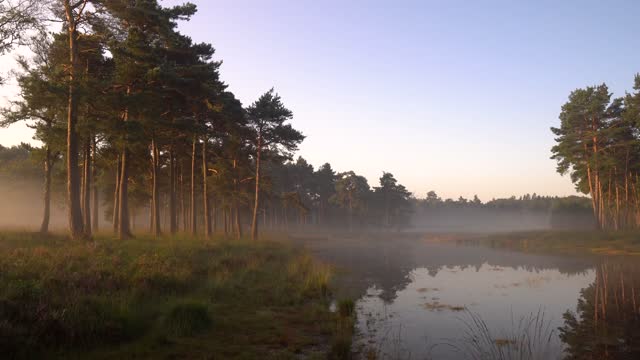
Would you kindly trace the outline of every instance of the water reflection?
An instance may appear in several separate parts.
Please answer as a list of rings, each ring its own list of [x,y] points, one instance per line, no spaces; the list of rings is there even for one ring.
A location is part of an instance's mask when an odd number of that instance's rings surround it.
[[[635,259],[624,261],[618,260],[614,262],[610,259],[596,266],[596,275],[594,281],[582,290],[577,303],[577,311],[567,311],[564,316],[565,323],[561,330],[560,338],[567,346],[567,359],[640,359],[640,293],[640,267]]]
[[[350,290],[349,296],[358,298],[358,328],[360,335],[356,344],[363,359],[371,352],[383,358],[439,359],[506,358],[514,345],[514,334],[523,332],[521,323],[542,311],[549,341],[539,343],[530,355],[516,357],[523,359],[640,359],[640,265],[637,259],[611,258],[607,259],[538,255],[474,246],[458,246],[448,243],[437,243],[403,239],[396,241],[379,241],[367,239],[357,239],[350,241],[326,241],[310,242],[305,244],[318,255],[346,270],[340,277],[344,282],[343,287]],[[479,317],[490,334],[490,340],[483,345],[485,353],[474,353],[467,345],[474,340],[468,325],[473,321],[469,314]]]
[[[376,296],[381,291],[374,287],[358,302],[360,336],[358,343],[362,353],[375,351],[380,358],[416,358],[427,356],[434,359],[466,359],[477,353],[487,355],[478,358],[493,359],[492,352],[503,348],[504,358],[512,358],[510,346],[515,345],[522,334],[535,331],[534,324],[531,329],[523,324],[536,313],[544,318],[543,324],[545,341],[536,342],[535,356],[526,359],[559,359],[564,348],[556,329],[563,325],[563,315],[569,307],[573,307],[581,289],[593,281],[596,272],[589,270],[571,274],[563,273],[556,269],[531,269],[524,267],[510,267],[485,263],[479,266],[444,266],[436,271],[426,268],[417,268],[408,274],[409,283],[395,294],[393,301],[386,301]],[[490,338],[485,343],[474,347],[473,341],[481,341],[484,337]]]

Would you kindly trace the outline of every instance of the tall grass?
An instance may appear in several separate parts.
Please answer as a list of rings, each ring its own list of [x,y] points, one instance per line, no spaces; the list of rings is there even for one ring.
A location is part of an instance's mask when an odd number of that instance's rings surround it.
[[[464,326],[464,335],[462,340],[453,346],[463,354],[466,358],[474,360],[547,360],[560,359],[562,355],[562,349],[555,345],[558,335],[557,331],[552,326],[544,311],[540,309],[536,312],[516,320],[512,318],[512,328],[501,334],[491,330],[488,324],[477,314],[467,310],[461,321]]]
[[[208,241],[176,237],[157,239],[142,237],[122,242],[102,235],[89,242],[73,242],[62,236],[43,236],[27,233],[0,233],[0,354],[5,358],[75,357],[80,358],[155,358],[168,356],[238,358],[282,357],[326,351],[337,331],[338,315],[328,311],[331,268],[315,260],[304,252],[281,243]]]

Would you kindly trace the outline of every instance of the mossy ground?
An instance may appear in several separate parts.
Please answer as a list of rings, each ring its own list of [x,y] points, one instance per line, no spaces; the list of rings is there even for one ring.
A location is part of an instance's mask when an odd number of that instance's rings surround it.
[[[341,358],[348,357],[353,319],[329,311],[331,267],[317,261],[303,251],[283,243],[189,239],[185,237],[155,239],[144,237],[123,241],[100,235],[89,242],[74,242],[63,236],[45,236],[24,232],[0,233],[0,352],[9,358],[181,358],[234,359]]]

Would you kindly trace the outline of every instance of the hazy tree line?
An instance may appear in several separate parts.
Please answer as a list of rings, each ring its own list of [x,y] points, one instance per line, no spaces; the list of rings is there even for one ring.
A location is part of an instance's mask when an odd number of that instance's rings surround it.
[[[434,191],[428,191],[424,199],[415,199],[416,216],[414,218],[416,225],[429,226],[441,225],[446,227],[459,226],[469,227],[473,229],[480,227],[484,229],[495,230],[507,229],[519,230],[517,221],[521,227],[526,227],[565,229],[577,229],[594,228],[595,224],[591,210],[591,202],[588,197],[580,196],[568,196],[564,197],[552,196],[542,196],[535,193],[496,199],[483,202],[475,195],[470,200],[461,196],[457,199],[449,198],[443,199]]]
[[[328,228],[347,230],[351,229],[380,228],[398,229],[409,225],[415,201],[407,190],[389,173],[383,173],[378,186],[370,187],[366,179],[351,172],[338,173],[327,163],[316,169],[300,156],[296,161],[274,160],[265,163],[260,190],[263,199],[258,212],[258,220],[268,231],[316,231]],[[212,174],[206,179],[211,211],[212,232],[237,235],[237,225],[240,229],[251,220],[255,196],[252,181],[242,182],[237,186],[240,224],[230,223],[231,203],[220,200],[233,196],[233,179]],[[11,147],[0,147],[0,180],[18,182],[41,178],[46,145],[40,148],[25,144]],[[151,167],[142,168],[134,179],[140,179],[143,185],[139,187],[134,183],[129,189],[129,200],[133,225],[155,226],[149,210],[153,202]],[[102,170],[102,164],[109,160],[102,158],[93,164],[98,170],[94,183],[99,191],[98,196],[102,211],[91,225],[95,231],[101,219],[107,218],[110,225],[113,217],[115,183],[113,170]],[[169,165],[165,159],[160,167],[158,188],[160,208],[158,225],[163,229],[170,228],[169,213],[170,197],[168,175]],[[179,231],[190,231],[189,203],[191,188],[188,174],[182,174],[178,194],[178,217],[176,227]],[[64,166],[55,166],[51,169],[52,181],[48,184],[52,197],[60,202],[64,197]],[[203,211],[198,211],[197,225],[200,229],[204,224]],[[240,170],[250,177],[252,166]],[[59,162],[62,155],[57,154],[53,162]],[[214,168],[216,163],[211,161],[210,168]],[[51,195],[44,203],[52,202]],[[47,223],[50,218],[44,218],[42,223]],[[201,193],[197,201],[201,200]]]
[[[508,198],[494,198],[484,203],[476,194],[472,199],[468,199],[461,196],[457,199],[450,198],[442,199],[434,190],[428,191],[424,199],[415,199],[419,208],[426,209],[465,208],[478,208],[504,210],[516,211],[520,210],[541,211],[548,211],[554,209],[572,209],[576,211],[581,211],[586,209],[590,209],[590,201],[587,197],[575,196],[560,197],[558,196],[542,196],[535,193],[518,196],[514,195]]]
[[[350,229],[397,229],[415,226],[413,221],[428,218],[436,220],[442,217],[472,215],[476,217],[484,213],[533,213],[548,214],[552,227],[591,226],[591,203],[589,198],[576,196],[562,197],[541,196],[528,194],[483,202],[476,196],[470,200],[460,197],[456,200],[440,198],[434,191],[429,191],[423,199],[414,197],[389,173],[383,173],[377,186],[370,187],[365,178],[350,172],[338,173],[327,163],[316,169],[300,156],[296,161],[272,160],[265,164],[261,188],[262,200],[257,220],[269,231],[317,231],[329,228],[346,230]],[[41,177],[44,149],[25,144],[12,147],[0,147],[0,180],[22,181]],[[211,206],[211,224],[213,232],[235,234],[235,224],[229,224],[229,204],[219,200],[232,195],[231,179],[219,178],[211,174],[207,180]],[[152,197],[149,170],[143,167],[139,176],[143,186],[130,186],[130,203],[132,210],[133,225],[150,227],[149,208]],[[114,171],[107,169],[99,170],[95,182],[98,189],[102,212],[98,220],[106,218],[111,225],[113,211]],[[170,228],[169,217],[168,165],[165,160],[159,170],[159,193],[161,230]],[[188,203],[190,194],[190,182],[184,173],[181,189],[178,193],[178,231],[189,231]],[[242,182],[239,188],[239,198],[241,221],[248,225],[253,213],[253,182]],[[54,166],[52,185],[55,198],[60,201],[64,192],[64,166]],[[197,226],[202,230],[204,219],[200,215]],[[97,169],[102,169],[102,160],[96,163]],[[244,169],[249,175],[251,169]],[[58,162],[62,155],[57,155]]]
[[[552,149],[553,157],[558,163],[558,173],[569,173],[578,191],[590,195],[593,214],[600,228],[605,229],[633,229],[640,226],[640,75],[635,75],[634,91],[618,98],[614,98],[605,84],[574,90],[569,96],[567,103],[563,105],[560,115],[560,127],[551,129],[556,136],[556,144]]]

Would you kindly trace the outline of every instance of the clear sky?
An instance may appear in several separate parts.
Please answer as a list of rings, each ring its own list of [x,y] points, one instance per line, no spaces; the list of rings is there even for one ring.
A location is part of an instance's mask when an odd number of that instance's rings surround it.
[[[471,197],[477,193],[482,200],[534,192],[547,195],[574,194],[570,180],[555,173],[555,162],[549,159],[553,136],[548,128],[557,124],[560,107],[574,88],[606,82],[615,96],[631,89],[634,74],[640,71],[639,1],[511,1],[331,1],[291,0],[287,1],[195,0],[200,10],[190,22],[179,25],[181,30],[198,41],[211,42],[217,50],[217,58],[223,60],[222,78],[246,106],[273,85],[295,116],[294,125],[308,135],[298,152],[316,167],[327,161],[338,171],[352,170],[367,177],[373,186],[383,171],[389,171],[419,197],[433,189],[442,197]],[[0,130],[0,144],[9,145],[31,138],[27,129],[18,126]],[[10,61],[3,59],[0,66],[7,68]],[[0,95],[8,97],[11,90],[4,89]],[[162,1],[167,6],[182,2]]]

